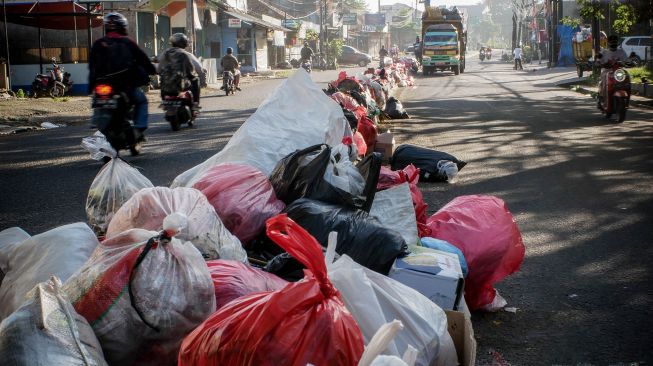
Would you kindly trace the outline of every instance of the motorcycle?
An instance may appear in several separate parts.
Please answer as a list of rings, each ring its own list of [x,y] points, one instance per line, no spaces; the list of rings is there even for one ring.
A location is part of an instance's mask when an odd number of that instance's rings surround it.
[[[60,97],[64,96],[65,92],[71,89],[73,82],[70,80],[71,74],[67,72],[64,72],[63,68],[58,65],[55,58],[52,58],[52,69],[45,74],[37,74],[32,84],[31,94],[35,98],[45,95],[52,97]]]
[[[311,73],[311,68],[312,68],[310,60],[305,60],[301,63],[301,67],[308,73]]]
[[[138,155],[140,153],[143,136],[133,128],[131,121],[133,116],[133,105],[124,91],[117,90],[111,83],[110,78],[101,78],[98,82],[94,89],[92,97],[92,108],[94,109],[93,122],[100,132],[104,134],[109,142],[116,151],[124,149],[128,149],[133,156]]]
[[[193,93],[187,90],[188,91],[183,91],[176,96],[164,96],[163,100],[161,103],[160,107],[165,110],[165,118],[170,124],[172,131],[178,131],[183,124],[188,124],[189,128],[193,126],[194,121],[197,116],[197,111],[193,111]]]
[[[605,78],[605,82],[601,85],[603,97],[596,97],[599,99],[598,104],[599,108],[607,119],[611,118],[613,114],[617,114],[617,121],[620,123],[624,121],[629,104],[631,92],[631,83],[630,76],[624,67],[623,63],[619,62],[604,66],[609,70]]]
[[[485,49],[485,58],[488,60],[490,60],[492,55],[492,53],[491,49]]]
[[[224,71],[223,74],[223,86],[222,88],[225,92],[227,96],[231,93],[232,95],[235,93],[234,78],[234,74],[230,71]]]
[[[483,50],[482,49],[479,53],[479,58],[481,62],[483,62],[485,58],[485,51]]]

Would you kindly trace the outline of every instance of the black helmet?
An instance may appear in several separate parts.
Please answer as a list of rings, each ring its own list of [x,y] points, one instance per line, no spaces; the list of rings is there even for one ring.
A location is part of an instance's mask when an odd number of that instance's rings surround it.
[[[610,35],[609,37],[608,35],[608,46],[609,48],[614,50],[615,49],[618,47],[618,40],[619,40],[618,36],[614,35]]]
[[[228,53],[226,54],[231,54],[233,53],[233,49],[230,47],[228,47],[226,51]]]
[[[169,42],[171,46],[181,48],[186,48],[188,45],[188,37],[183,33],[175,33],[170,37]]]
[[[116,32],[123,35],[127,35],[127,30],[128,22],[126,17],[119,13],[115,12],[113,13],[109,13],[104,16],[103,21],[106,34],[107,33],[112,32]]]
[[[309,45],[309,44],[306,40],[304,43],[304,46],[308,47]]]

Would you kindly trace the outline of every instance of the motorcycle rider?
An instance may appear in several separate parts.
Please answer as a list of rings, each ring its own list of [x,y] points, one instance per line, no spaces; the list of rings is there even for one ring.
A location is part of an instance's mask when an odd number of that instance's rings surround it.
[[[199,109],[200,91],[200,76],[203,72],[200,62],[193,54],[185,50],[188,45],[188,37],[182,33],[174,33],[169,40],[171,47],[158,56],[158,70],[160,75],[161,95],[162,98],[168,95],[177,96],[181,91],[190,89],[193,96],[193,110]]]
[[[304,45],[300,53],[300,64],[303,64],[304,61],[311,62],[314,52],[310,47],[308,42],[304,42]]]
[[[147,56],[132,39],[127,36],[127,20],[122,14],[113,12],[104,16],[103,22],[106,35],[93,43],[89,57],[89,93],[93,92],[99,78],[110,76],[111,86],[126,93],[130,101],[134,106],[134,130],[138,140],[143,140],[143,133],[148,127],[148,104],[146,96],[139,87],[149,83],[149,75],[156,75],[156,70]]]
[[[221,59],[221,65],[224,71],[231,71],[234,75],[234,86],[236,90],[241,91],[239,87],[240,73],[239,69],[240,65],[237,59],[233,54],[233,49],[230,47],[228,47],[226,52],[228,53]]]
[[[618,48],[619,42],[618,36],[614,35],[610,35],[608,38],[608,49],[602,49],[597,55],[598,62],[600,66],[608,66],[617,62],[624,62],[629,58],[623,49]],[[608,68],[602,67],[601,72],[601,76],[599,84],[599,96],[597,104],[600,110],[603,97],[603,85],[605,85],[607,75],[610,70]]]

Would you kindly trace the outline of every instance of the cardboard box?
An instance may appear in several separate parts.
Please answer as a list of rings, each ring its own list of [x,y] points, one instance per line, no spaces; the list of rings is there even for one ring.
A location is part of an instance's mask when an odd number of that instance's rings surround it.
[[[449,334],[450,334],[454,343],[457,353],[460,365],[465,366],[474,366],[475,364],[477,345],[474,337],[474,333],[470,317],[466,316],[464,312],[446,310],[445,312],[447,316]]]
[[[428,248],[420,247],[418,253],[414,252],[403,258],[397,258],[388,276],[416,290],[445,310],[458,310],[458,305],[462,297],[464,282],[458,257],[454,254]]]
[[[376,143],[373,151],[381,154],[382,158],[384,162],[389,162],[395,149],[396,145],[393,133],[389,132],[382,133],[377,136]]]

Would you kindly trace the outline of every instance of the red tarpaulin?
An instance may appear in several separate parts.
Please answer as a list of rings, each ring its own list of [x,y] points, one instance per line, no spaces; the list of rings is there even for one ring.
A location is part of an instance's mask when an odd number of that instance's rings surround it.
[[[6,4],[7,21],[11,23],[47,29],[67,30],[84,29],[88,28],[87,12],[86,8],[79,4],[68,1],[63,2],[49,2],[27,3],[20,3]],[[91,12],[91,27],[98,27],[102,25],[102,15],[97,13]]]

